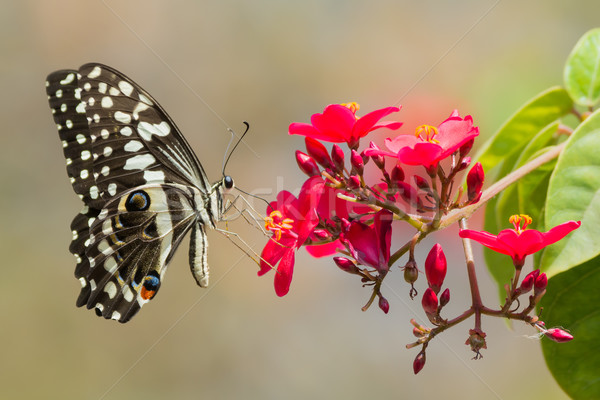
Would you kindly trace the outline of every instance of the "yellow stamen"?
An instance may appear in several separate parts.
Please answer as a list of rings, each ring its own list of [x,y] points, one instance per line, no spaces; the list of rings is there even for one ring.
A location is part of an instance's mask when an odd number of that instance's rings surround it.
[[[269,214],[269,216],[265,217],[265,230],[274,232],[276,240],[280,240],[282,235],[282,231],[287,230],[291,230],[293,227],[294,220],[290,218],[283,218],[282,214],[279,210],[275,210]]]
[[[348,103],[341,103],[340,105],[348,108],[355,114],[360,109],[360,105],[358,103],[354,102],[350,102]],[[356,117],[357,119],[359,118],[357,117]]]
[[[521,214],[519,215],[513,215],[509,218],[509,222],[515,227],[515,231],[519,234],[526,230],[527,226],[531,224],[533,219],[529,216],[525,214]]]
[[[432,126],[424,124],[417,127],[415,132],[415,136],[425,141],[436,144],[441,143],[434,137],[439,133],[437,127]]]

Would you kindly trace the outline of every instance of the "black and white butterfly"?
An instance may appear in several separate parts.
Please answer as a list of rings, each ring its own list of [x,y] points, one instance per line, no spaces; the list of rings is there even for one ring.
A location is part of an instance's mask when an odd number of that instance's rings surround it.
[[[200,162],[172,120],[151,95],[119,71],[101,64],[89,63],[76,70],[59,70],[47,76],[46,88],[54,119],[57,125],[67,165],[67,172],[75,191],[83,201],[84,207],[71,223],[73,238],[70,249],[77,261],[75,275],[83,286],[76,305],[95,309],[97,315],[124,322],[129,320],[158,292],[169,262],[187,231],[191,230],[190,267],[199,286],[208,286],[207,243],[205,227],[214,228],[224,212],[223,191],[233,188],[233,180],[227,175],[213,185],[209,182]]]

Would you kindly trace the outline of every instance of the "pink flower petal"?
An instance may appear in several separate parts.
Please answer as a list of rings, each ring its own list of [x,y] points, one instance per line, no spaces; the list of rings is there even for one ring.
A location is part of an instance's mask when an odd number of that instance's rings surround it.
[[[503,245],[498,243],[497,236],[496,236],[484,231],[477,231],[467,229],[458,231],[461,238],[466,238],[474,240],[487,247],[495,251],[499,252],[503,254],[512,255],[512,250],[508,249]]]
[[[329,139],[321,139],[331,142],[341,142],[348,141],[351,135],[352,129],[356,121],[354,113],[347,107],[337,104],[333,104],[327,106],[322,114],[314,114],[311,118],[311,122],[313,126],[321,135],[325,135]],[[316,139],[320,139],[319,138],[312,136]]]
[[[554,243],[562,239],[568,234],[581,226],[581,221],[569,221],[562,224],[556,226],[552,228],[547,232],[543,234],[544,238],[544,242],[546,246]]]
[[[293,134],[297,135],[301,135],[309,137],[314,137],[320,133],[311,125],[306,123],[293,123],[289,125],[288,132],[291,136]]]
[[[288,248],[280,243],[273,240],[269,240],[265,246],[261,254],[260,269],[258,272],[258,276],[261,276],[272,270],[277,264],[285,252]]]
[[[398,107],[388,107],[379,109],[369,113],[359,118],[356,122],[353,129],[352,135],[355,140],[364,137],[368,133],[376,128],[376,124],[384,117],[392,113],[400,111]],[[389,122],[382,122],[379,127],[383,127],[385,126],[391,129],[397,129],[403,124],[396,121],[391,121]]]
[[[419,142],[414,145],[414,148],[406,147],[399,150],[397,156],[400,161],[408,165],[422,165],[426,167],[436,165],[440,159],[443,151],[442,147],[436,144],[427,142]]]

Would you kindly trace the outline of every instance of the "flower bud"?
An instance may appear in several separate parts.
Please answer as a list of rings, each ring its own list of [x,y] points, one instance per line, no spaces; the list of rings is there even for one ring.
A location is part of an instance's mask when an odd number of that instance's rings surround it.
[[[324,229],[315,229],[313,232],[313,234],[316,238],[320,240],[329,239],[331,236],[330,232]]]
[[[361,182],[359,177],[357,175],[353,175],[349,177],[347,183],[347,188],[350,189],[356,189],[360,187],[361,186]]]
[[[344,167],[344,153],[342,149],[336,144],[333,144],[331,153],[333,164],[337,171],[343,171]]]
[[[413,363],[413,370],[415,375],[419,373],[423,368],[425,365],[426,360],[426,356],[424,351],[421,351],[416,357]]]
[[[442,294],[439,299],[440,304],[440,308],[445,306],[449,302],[450,298],[450,292],[448,288],[446,288]]]
[[[459,165],[457,166],[456,171],[457,172],[465,170],[470,164],[471,162],[471,158],[469,157],[464,157],[461,161]]]
[[[318,164],[325,168],[332,168],[332,162],[328,152],[325,146],[320,142],[310,137],[306,137],[305,142],[308,155],[314,159]]]
[[[437,294],[440,290],[446,275],[447,269],[447,263],[445,255],[440,244],[435,244],[429,253],[425,261],[425,271],[429,287]]]
[[[534,295],[536,295],[542,292],[546,289],[548,282],[547,276],[545,273],[541,273],[536,277],[534,285]]]
[[[476,203],[479,199],[481,195],[481,190],[483,186],[485,175],[481,163],[477,162],[470,170],[467,176],[467,189],[468,199],[469,203]]]
[[[355,150],[351,150],[351,159],[350,157],[352,168],[352,173],[360,175],[362,175],[364,170],[364,162],[361,155]]]
[[[413,331],[412,331],[414,336],[418,338],[419,338],[423,337],[427,335],[427,332],[425,332],[422,330],[416,327],[413,327]]]
[[[357,274],[359,273],[358,269],[354,263],[354,262],[349,259],[345,257],[333,257],[333,259],[337,266],[342,270],[349,273],[353,274]]]
[[[413,207],[418,208],[421,206],[421,202],[419,198],[416,190],[409,184],[405,182],[400,181],[395,183],[398,185],[398,192],[402,199],[406,201],[410,205]]]
[[[399,164],[395,165],[391,172],[391,177],[390,177],[392,182],[395,183],[404,181],[405,177],[405,175],[403,170]]]
[[[386,298],[385,298],[381,295],[379,295],[379,302],[378,304],[380,309],[386,314],[389,312],[389,303]]]
[[[379,155],[370,155],[371,158],[377,166],[378,168],[383,169],[385,165],[385,160],[383,156]],[[371,141],[369,145],[369,148],[380,150],[380,149],[375,143]]]
[[[472,148],[474,143],[474,139],[471,139],[471,140],[467,142],[460,147],[459,153],[461,158],[465,156],[469,153]]]
[[[565,331],[561,329],[557,328],[551,328],[544,332],[545,336],[554,341],[558,343],[562,343],[570,341],[574,338],[572,335]]]
[[[427,314],[435,315],[437,313],[438,305],[438,299],[435,293],[431,288],[427,288],[423,296],[422,301],[422,306]]]
[[[309,156],[302,152],[298,150],[296,152],[296,160],[301,171],[311,177],[314,176],[320,176],[320,171],[317,165],[313,159]]]
[[[425,191],[429,192],[430,190],[430,186],[428,181],[424,178],[418,175],[415,175],[414,178],[415,183],[417,187],[418,188]]]
[[[535,270],[530,273],[523,279],[519,289],[520,294],[521,293],[526,293],[532,289],[534,285],[535,280],[539,274],[539,270]]]

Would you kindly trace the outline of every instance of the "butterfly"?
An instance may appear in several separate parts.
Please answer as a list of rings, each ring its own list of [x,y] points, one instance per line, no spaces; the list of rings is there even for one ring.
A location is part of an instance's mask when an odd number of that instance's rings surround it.
[[[88,63],[75,70],[60,70],[47,75],[46,89],[52,114],[61,140],[69,177],[74,190],[85,204],[70,224],[73,236],[69,251],[76,257],[75,275],[83,286],[75,305],[94,309],[97,315],[124,323],[128,321],[148,302],[155,297],[161,285],[168,265],[182,239],[191,230],[189,257],[191,270],[199,286],[207,287],[209,279],[206,228],[215,228],[224,211],[223,193],[234,186],[233,178],[225,175],[214,184],[210,183],[200,162],[174,122],[152,96],[124,74],[111,67],[96,63]]]

